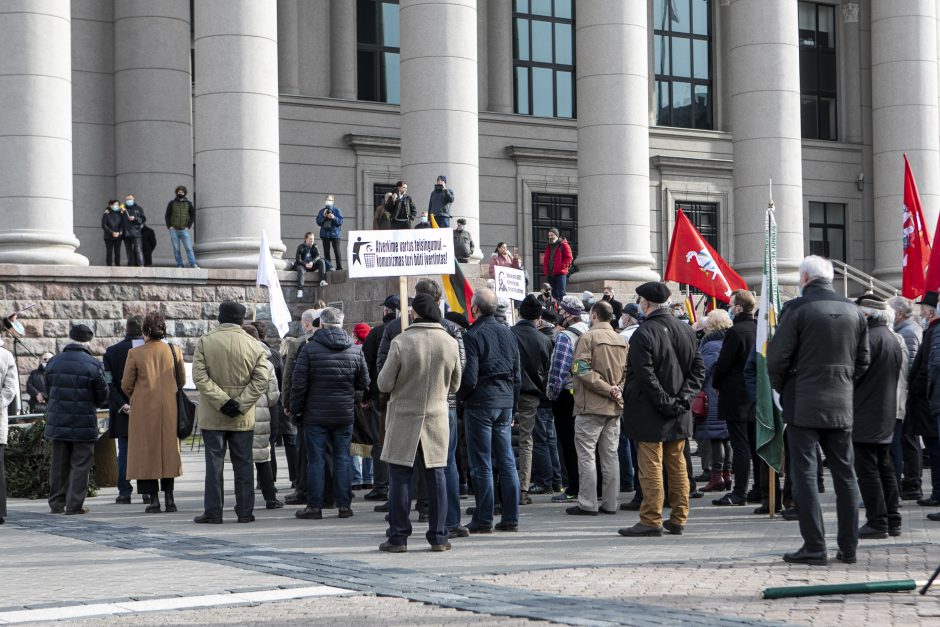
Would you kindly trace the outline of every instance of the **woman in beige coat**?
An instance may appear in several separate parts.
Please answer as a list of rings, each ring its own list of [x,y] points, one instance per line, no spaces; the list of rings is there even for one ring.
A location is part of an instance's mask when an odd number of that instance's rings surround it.
[[[151,312],[144,318],[143,331],[146,340],[144,345],[129,350],[121,387],[130,399],[127,479],[138,479],[138,491],[143,494],[151,494],[151,500],[145,511],[150,514],[162,511],[158,496],[158,485],[165,492],[166,512],[177,512],[173,494],[174,478],[182,475],[182,466],[177,429],[177,405],[176,400],[177,374],[181,382],[186,379],[182,352],[179,348],[165,343],[166,325],[163,315],[158,312]]]

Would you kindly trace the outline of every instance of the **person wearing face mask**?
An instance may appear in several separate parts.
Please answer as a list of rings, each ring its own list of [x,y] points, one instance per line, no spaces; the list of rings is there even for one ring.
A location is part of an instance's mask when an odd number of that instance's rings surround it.
[[[47,399],[47,393],[45,371],[46,366],[48,362],[52,357],[52,353],[46,353],[42,354],[39,366],[31,372],[27,380],[26,386],[27,392],[30,398],[30,410],[34,413],[44,413],[46,409]]]
[[[871,363],[866,320],[856,305],[833,291],[833,266],[827,259],[815,255],[804,258],[799,267],[801,296],[788,302],[782,311],[775,335],[768,345],[766,363],[772,387],[780,394],[789,450],[789,471],[803,545],[797,551],[783,555],[785,562],[827,566],[826,540],[818,494],[816,445],[820,444],[827,459],[835,490],[838,526],[836,559],[845,563],[855,563],[858,540],[858,514],[859,494],[855,471],[852,441],[854,384],[862,378]]]
[[[316,222],[320,229],[320,236],[324,246],[324,256],[327,263],[332,265],[331,254],[331,246],[336,259],[335,269],[339,271],[343,270],[342,263],[342,257],[340,253],[340,247],[341,227],[343,223],[343,215],[339,207],[335,206],[334,195],[327,195],[323,209],[321,208],[316,218]]]
[[[566,294],[567,279],[570,267],[573,261],[572,251],[566,239],[560,237],[560,233],[557,228],[553,227],[548,230],[548,243],[542,257],[543,273],[552,289],[552,295],[559,303]]]
[[[432,228],[432,226],[429,222],[429,218],[427,212],[421,212],[419,219],[419,223],[415,225],[414,229],[425,229]]]
[[[195,216],[195,210],[192,203],[187,199],[187,188],[181,184],[175,191],[175,198],[168,203],[165,215],[165,223],[170,235],[171,242],[177,267],[182,269],[183,265],[180,249],[180,241],[183,245],[191,268],[198,268],[193,250],[189,229],[194,226]]]
[[[433,215],[439,228],[449,228],[451,217],[451,207],[454,200],[454,192],[447,187],[447,179],[445,175],[440,175],[437,179],[434,189],[430,195],[427,212],[429,215]]]
[[[550,283],[543,283],[541,291],[537,297],[542,307],[553,312],[558,312],[558,303],[552,294],[552,287]]]
[[[119,202],[116,198],[109,201],[102,217],[101,224],[104,234],[104,239],[106,250],[106,266],[120,266],[120,254],[121,242],[124,235],[125,219]]]
[[[144,259],[142,242],[143,228],[146,223],[146,218],[143,208],[138,204],[133,194],[125,195],[124,212],[125,221],[124,242],[129,265],[144,266]]]
[[[615,299],[613,288],[605,285],[603,293],[602,301],[611,305],[614,317],[612,321],[612,325],[615,329],[619,328],[619,323],[623,310],[623,306],[621,302]]]
[[[453,232],[455,255],[459,263],[468,263],[470,257],[476,248],[470,232],[466,228],[467,222],[465,218],[460,218],[456,220],[457,225]]]

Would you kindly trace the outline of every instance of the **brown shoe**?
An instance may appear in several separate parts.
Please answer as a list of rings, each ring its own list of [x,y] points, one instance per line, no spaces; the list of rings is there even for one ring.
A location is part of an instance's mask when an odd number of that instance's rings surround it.
[[[354,515],[352,510],[348,507],[342,507],[338,509],[338,518],[349,518]]]
[[[449,542],[445,542],[447,543],[436,545],[431,545],[430,550],[433,552],[442,552],[451,550],[452,546]]]
[[[86,514],[90,511],[88,507],[83,507],[78,510],[66,511],[65,512],[66,515],[81,515]]]
[[[407,552],[407,545],[396,545],[386,541],[379,546],[379,550],[384,552],[397,553],[402,553]]]

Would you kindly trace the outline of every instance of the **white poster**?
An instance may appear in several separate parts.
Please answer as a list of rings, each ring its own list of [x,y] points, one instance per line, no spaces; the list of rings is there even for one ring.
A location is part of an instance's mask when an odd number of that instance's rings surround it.
[[[524,300],[526,294],[525,271],[510,267],[500,266],[494,266],[494,272],[495,292],[498,297],[504,297],[511,300],[520,301]]]
[[[445,275],[454,273],[455,265],[452,229],[393,230],[353,231],[348,233],[347,260],[350,278],[366,278],[411,275]]]

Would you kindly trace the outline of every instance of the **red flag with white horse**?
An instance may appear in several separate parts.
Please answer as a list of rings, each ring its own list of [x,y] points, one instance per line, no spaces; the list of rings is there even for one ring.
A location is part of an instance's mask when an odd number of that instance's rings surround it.
[[[672,236],[664,279],[690,285],[700,290],[705,294],[724,302],[729,302],[733,291],[739,289],[747,289],[746,283],[705,240],[689,220],[682,210],[678,208],[675,227]]]

